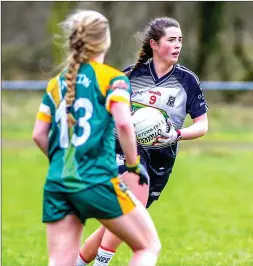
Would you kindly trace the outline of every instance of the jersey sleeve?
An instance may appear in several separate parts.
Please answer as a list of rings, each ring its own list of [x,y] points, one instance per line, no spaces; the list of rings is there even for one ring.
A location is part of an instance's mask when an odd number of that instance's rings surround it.
[[[206,102],[200,82],[196,78],[192,77],[192,78],[190,81],[187,98],[187,113],[190,114],[191,118],[193,119],[198,117],[204,114],[208,111],[208,106]]]
[[[39,110],[37,114],[37,119],[48,123],[51,123],[52,119],[52,110],[53,108],[51,100],[46,92],[43,97],[42,101],[39,107]]]
[[[126,73],[130,71],[131,71],[134,66],[135,65],[131,65],[127,67],[122,70],[122,72]]]
[[[109,87],[107,91],[106,98],[106,108],[109,113],[111,109],[111,104],[114,102],[123,102],[129,105],[130,107],[130,83],[128,77],[124,75],[119,75],[121,76],[114,77],[110,82]]]
[[[54,77],[56,78],[51,79],[48,84],[47,87],[46,92],[44,95],[42,99],[42,101],[39,107],[39,110],[37,114],[37,119],[45,122],[50,123],[52,122],[52,117],[54,114],[56,107],[59,103],[61,98],[59,86],[59,81],[58,77]]]

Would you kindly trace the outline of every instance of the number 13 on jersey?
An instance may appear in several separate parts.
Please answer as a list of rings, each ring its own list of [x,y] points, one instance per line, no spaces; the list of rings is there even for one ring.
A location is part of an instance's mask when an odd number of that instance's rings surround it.
[[[89,121],[89,120],[92,116],[93,112],[93,106],[90,100],[86,98],[78,98],[73,105],[74,111],[76,114],[80,108],[84,109],[85,113],[83,117],[78,117],[77,122],[76,129],[70,140],[69,138],[69,133],[67,121],[66,105],[66,101],[64,100],[62,101],[56,111],[55,118],[57,125],[59,122],[60,132],[60,147],[63,148],[68,148],[69,146],[69,140],[72,144],[77,147],[85,143],[88,139],[90,135],[91,131],[91,127]],[[76,132],[81,130],[81,135],[77,136]]]

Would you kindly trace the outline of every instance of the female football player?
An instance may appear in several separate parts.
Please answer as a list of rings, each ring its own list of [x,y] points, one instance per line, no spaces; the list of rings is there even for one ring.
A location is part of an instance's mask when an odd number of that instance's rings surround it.
[[[49,168],[44,188],[43,221],[47,227],[47,237],[50,266],[70,266],[75,264],[80,245],[80,241],[83,225],[87,218],[96,218],[107,228],[130,246],[134,253],[130,265],[141,266],[155,266],[160,248],[160,243],[153,223],[144,206],[135,199],[118,177],[118,168],[116,162],[114,131],[115,123],[119,136],[119,141],[126,158],[126,167],[128,172],[138,173],[140,184],[148,183],[148,175],[137,154],[136,140],[133,126],[130,121],[130,86],[129,81],[125,74],[113,68],[103,64],[105,54],[110,46],[110,33],[108,21],[103,15],[94,11],[80,11],[69,17],[63,24],[68,34],[70,52],[66,69],[56,77],[49,82],[46,93],[40,106],[33,134],[33,139],[38,146],[49,159]]]
[[[155,19],[148,24],[143,33],[135,35],[141,38],[142,42],[142,47],[136,64],[125,69],[129,77],[132,90],[131,97],[132,107],[133,111],[144,106],[150,106],[161,110],[167,119],[170,129],[166,135],[158,137],[156,145],[152,146],[138,147],[138,151],[147,170],[150,176],[150,183],[149,190],[145,187],[140,188],[137,183],[133,185],[132,178],[130,184],[128,183],[130,179],[126,177],[124,162],[120,163],[120,159],[122,159],[122,153],[118,147],[119,170],[124,180],[138,198],[142,197],[142,201],[148,208],[160,195],[167,183],[175,162],[179,140],[188,140],[198,138],[206,134],[208,129],[207,107],[198,77],[191,71],[185,67],[177,64],[178,59],[181,51],[183,38],[179,23],[174,19],[165,17]],[[95,265],[108,265],[117,248],[121,242],[110,232],[103,227],[101,227],[89,237],[81,248],[77,265],[82,266],[93,260],[97,254]],[[188,113],[191,117],[193,122],[191,126],[183,128],[184,121]],[[104,262],[98,261],[102,257],[108,258]]]

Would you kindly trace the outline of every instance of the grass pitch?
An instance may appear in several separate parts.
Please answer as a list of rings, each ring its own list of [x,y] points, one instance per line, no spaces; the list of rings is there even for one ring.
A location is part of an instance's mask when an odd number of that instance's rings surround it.
[[[159,200],[151,206],[150,211],[156,225],[162,244],[162,249],[158,266],[253,266],[253,138],[253,125],[252,110],[233,106],[218,107],[210,104],[210,131],[207,136],[195,141],[182,142],[174,170],[167,186]],[[47,266],[47,256],[45,226],[41,223],[42,203],[42,191],[47,168],[47,161],[31,140],[31,133],[37,108],[42,95],[28,93],[24,94],[4,93],[2,100],[3,110],[2,123],[2,266]],[[116,266],[126,265],[131,253],[128,247],[123,244],[109,265]],[[94,220],[88,220],[83,236],[83,240],[100,225]],[[234,111],[235,119],[228,119]]]

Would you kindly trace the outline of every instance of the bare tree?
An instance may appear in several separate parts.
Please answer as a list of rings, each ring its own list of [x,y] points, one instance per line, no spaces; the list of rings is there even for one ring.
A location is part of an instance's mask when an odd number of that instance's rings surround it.
[[[199,16],[199,51],[197,59],[196,67],[196,71],[202,79],[205,74],[205,69],[209,58],[218,48],[219,41],[218,38],[218,34],[223,26],[222,15],[224,4],[224,2],[198,2]]]

